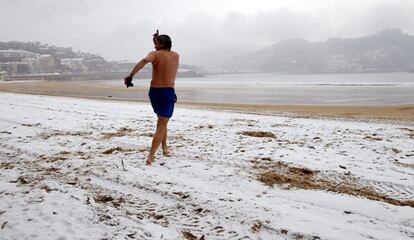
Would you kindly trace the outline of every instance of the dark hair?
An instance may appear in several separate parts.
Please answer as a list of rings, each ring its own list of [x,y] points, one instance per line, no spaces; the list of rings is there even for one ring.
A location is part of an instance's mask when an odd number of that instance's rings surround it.
[[[159,35],[157,38],[158,42],[159,40],[160,45],[162,45],[163,49],[166,49],[171,50],[172,44],[171,38],[167,35],[166,35],[162,34],[164,35]]]

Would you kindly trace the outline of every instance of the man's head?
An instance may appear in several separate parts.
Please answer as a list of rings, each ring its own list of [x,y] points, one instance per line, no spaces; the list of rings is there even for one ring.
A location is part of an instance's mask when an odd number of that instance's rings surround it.
[[[164,49],[167,50],[171,50],[172,44],[171,38],[167,35],[163,34],[164,35],[154,36],[153,42],[154,41],[155,48],[156,50],[160,50]]]

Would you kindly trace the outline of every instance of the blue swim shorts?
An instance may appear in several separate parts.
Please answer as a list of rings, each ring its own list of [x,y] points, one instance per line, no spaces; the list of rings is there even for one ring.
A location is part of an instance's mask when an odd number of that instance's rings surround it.
[[[177,101],[177,96],[176,96],[174,88],[155,88],[151,87],[149,91],[149,96],[152,107],[154,111],[158,116],[170,118],[173,114],[175,102]]]

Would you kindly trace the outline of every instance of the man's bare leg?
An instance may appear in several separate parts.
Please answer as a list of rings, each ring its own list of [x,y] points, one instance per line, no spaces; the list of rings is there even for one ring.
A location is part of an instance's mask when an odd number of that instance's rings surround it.
[[[168,149],[167,142],[167,135],[168,129],[167,127],[162,141],[162,145],[163,155],[169,157],[170,157],[170,153]]]
[[[168,120],[169,122],[169,118],[163,117],[158,116],[157,125],[157,127],[154,135],[153,138],[151,147],[150,152],[146,161],[146,164],[149,165],[154,161],[155,156],[156,152],[163,140],[166,135]]]

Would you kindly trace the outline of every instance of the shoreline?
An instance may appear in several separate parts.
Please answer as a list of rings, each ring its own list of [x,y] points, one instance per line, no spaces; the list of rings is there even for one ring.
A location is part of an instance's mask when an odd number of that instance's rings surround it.
[[[339,118],[366,119],[397,120],[414,122],[414,104],[400,105],[357,106],[332,105],[314,105],[266,104],[242,104],[220,103],[185,102],[181,104],[185,106],[227,110],[234,110],[244,112],[250,112],[256,114],[266,113],[271,114],[285,114],[287,113],[302,117],[320,117]]]
[[[414,104],[380,105],[360,105],[362,106],[348,105],[296,104],[268,104],[246,103],[241,104],[233,103],[200,102],[194,101],[182,101],[178,100],[177,106],[181,107],[202,108],[243,112],[258,114],[291,114],[302,117],[322,117],[337,118],[364,119],[397,120],[407,122],[414,122]],[[35,82],[27,82],[23,83],[15,82],[9,82],[0,84],[0,92],[53,96],[117,101],[140,102],[150,102],[146,97],[147,89],[139,86],[135,87],[133,91],[122,87],[109,88],[103,85],[96,85],[92,86],[86,82],[69,82],[37,81]],[[134,95],[141,95],[141,98],[136,96],[129,98],[113,96],[115,91],[119,93]]]

